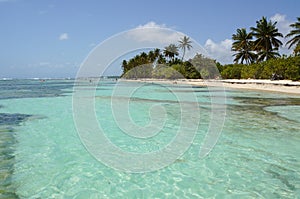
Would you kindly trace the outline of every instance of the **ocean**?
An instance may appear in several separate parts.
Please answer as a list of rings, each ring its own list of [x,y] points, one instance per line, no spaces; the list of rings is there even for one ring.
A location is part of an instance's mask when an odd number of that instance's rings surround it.
[[[49,79],[45,80],[33,79],[0,79],[0,198],[295,198],[300,197],[300,96],[280,93],[241,90],[213,89],[202,87],[172,84],[162,84],[134,82],[118,82],[114,79],[103,79],[99,83],[92,79],[83,79],[76,81],[72,79]],[[210,134],[213,144],[210,153],[203,157],[199,156],[211,129],[220,130],[219,134]],[[216,125],[222,127],[214,129]]]

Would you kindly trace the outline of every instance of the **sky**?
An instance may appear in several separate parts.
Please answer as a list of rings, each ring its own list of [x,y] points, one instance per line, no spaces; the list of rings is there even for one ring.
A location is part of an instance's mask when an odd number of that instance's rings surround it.
[[[147,27],[166,28],[181,32],[191,38],[206,50],[209,56],[224,64],[232,62],[231,39],[237,28],[249,28],[256,25],[256,21],[265,15],[269,20],[277,21],[277,27],[284,35],[290,31],[289,25],[295,22],[297,17],[300,17],[300,0],[294,0],[214,0],[188,0],[184,1],[156,0],[147,1],[137,0],[106,0],[100,1],[94,0],[0,0],[0,78],[56,78],[75,77],[82,63],[97,45],[122,32]],[[114,75],[120,73],[120,63],[115,62],[115,69],[108,75]],[[165,35],[157,29],[156,35],[162,34],[160,38],[171,38],[172,35]],[[279,50],[285,54],[290,54],[292,50],[289,50],[284,46]],[[140,36],[148,39],[150,33],[144,32]],[[113,51],[119,46],[111,46],[106,50]],[[165,40],[160,43],[164,44]]]

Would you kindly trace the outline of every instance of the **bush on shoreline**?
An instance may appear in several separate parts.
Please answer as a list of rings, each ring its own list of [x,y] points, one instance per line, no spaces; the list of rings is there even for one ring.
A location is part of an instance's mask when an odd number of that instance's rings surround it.
[[[218,66],[220,72],[223,79],[274,79],[272,80],[279,79],[289,79],[295,81],[300,80],[300,56],[289,57],[284,57],[273,59],[268,60],[263,62],[248,64],[250,65],[236,64],[231,64],[222,66]]]

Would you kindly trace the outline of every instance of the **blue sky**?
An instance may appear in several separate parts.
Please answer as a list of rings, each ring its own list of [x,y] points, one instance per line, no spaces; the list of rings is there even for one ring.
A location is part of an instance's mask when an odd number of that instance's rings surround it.
[[[201,0],[171,1],[153,0],[149,1],[135,0],[122,1],[110,0],[105,1],[89,0],[85,1],[81,0],[0,0],[0,72],[0,78],[7,77],[19,78],[48,77],[74,77],[80,65],[92,49],[101,42],[114,35],[127,30],[145,26],[166,27],[182,32],[195,40],[207,50],[210,55],[222,63],[229,63],[232,59],[230,50],[231,44],[231,36],[238,28],[255,26],[255,22],[264,16],[277,21],[279,30],[285,34],[289,29],[288,25],[296,21],[299,14],[300,0],[254,0],[250,1],[236,0]],[[282,52],[287,53],[291,52],[283,48]]]

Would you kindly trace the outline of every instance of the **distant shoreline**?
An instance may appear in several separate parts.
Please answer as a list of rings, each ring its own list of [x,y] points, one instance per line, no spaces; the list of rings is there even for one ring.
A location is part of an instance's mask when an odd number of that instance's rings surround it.
[[[277,92],[285,93],[294,94],[300,95],[300,81],[284,80],[273,80],[275,81],[264,79],[265,80],[257,79],[232,79],[214,80],[192,79],[177,79],[173,80],[165,79],[158,79],[144,78],[146,79],[140,78],[142,79],[121,79],[121,81],[138,82],[148,82],[164,84],[175,84],[182,85],[205,86],[216,86],[223,87],[228,89],[256,90],[262,91]]]

